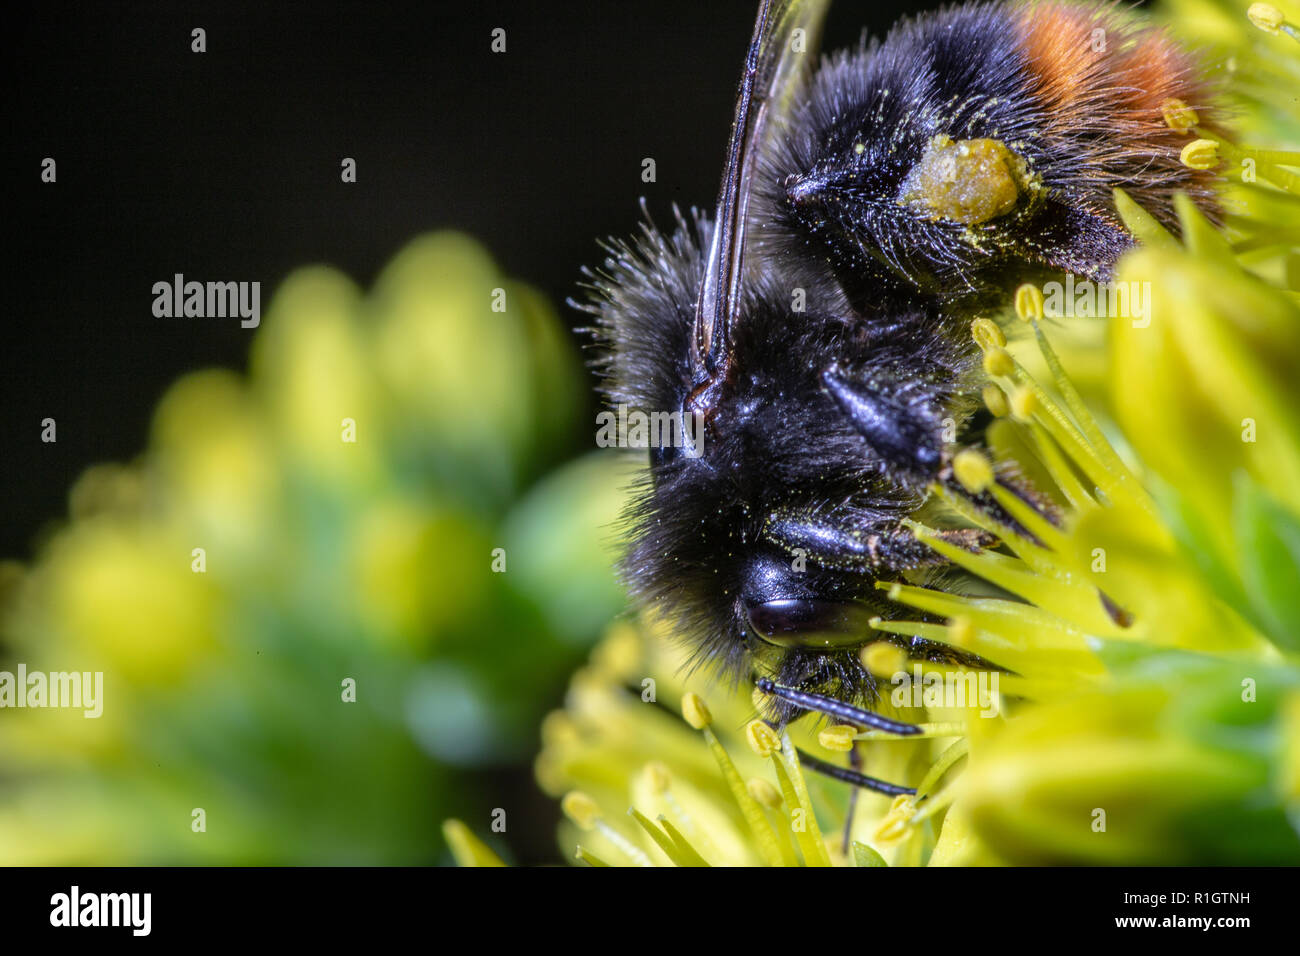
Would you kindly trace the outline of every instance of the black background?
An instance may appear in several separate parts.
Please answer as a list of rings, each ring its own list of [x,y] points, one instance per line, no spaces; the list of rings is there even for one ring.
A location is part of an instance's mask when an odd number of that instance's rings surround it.
[[[642,194],[661,218],[672,203],[711,205],[716,193],[735,89],[756,6],[752,1],[421,3],[137,3],[124,6],[40,4],[7,24],[8,122],[4,333],[0,351],[0,470],[4,498],[0,558],[30,558],[43,533],[66,512],[66,493],[79,472],[96,461],[129,460],[144,448],[151,408],[178,374],[215,364],[242,369],[251,335],[235,319],[154,318],[152,284],[180,272],[195,280],[261,280],[263,307],[288,271],[314,261],[335,264],[365,286],[408,239],[430,229],[456,226],[480,238],[510,274],[536,284],[558,304],[572,291],[582,264],[599,260],[596,238],[633,230]],[[863,26],[879,34],[913,1],[839,2],[827,27],[828,46],[855,43]],[[47,155],[57,161],[57,184],[41,183],[41,162]],[[358,183],[340,182],[342,158],[357,159]],[[40,442],[40,421],[56,418],[58,443]],[[656,158],[657,183],[641,183],[642,158]],[[490,52],[491,30],[507,30],[507,53]],[[191,53],[191,29],[207,31],[207,53]]]

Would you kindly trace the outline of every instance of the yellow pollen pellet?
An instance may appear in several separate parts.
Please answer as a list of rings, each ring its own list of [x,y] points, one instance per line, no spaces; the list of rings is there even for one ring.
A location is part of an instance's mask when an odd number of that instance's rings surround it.
[[[932,138],[925,152],[909,174],[901,190],[901,200],[916,207],[932,220],[946,220],[967,225],[977,225],[1006,214],[1016,208],[1021,195],[1031,187],[1032,181],[1025,159],[996,139],[954,140],[944,134]]]

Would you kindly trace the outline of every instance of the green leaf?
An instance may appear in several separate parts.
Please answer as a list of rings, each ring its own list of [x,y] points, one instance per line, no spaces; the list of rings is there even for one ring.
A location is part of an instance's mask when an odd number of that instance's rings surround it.
[[[852,849],[855,866],[860,867],[887,867],[888,865],[881,855],[871,847],[855,840],[852,845]]]

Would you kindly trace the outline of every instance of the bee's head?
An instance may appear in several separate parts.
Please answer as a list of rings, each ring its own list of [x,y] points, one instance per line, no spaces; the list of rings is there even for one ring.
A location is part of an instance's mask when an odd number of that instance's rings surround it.
[[[969,334],[954,335],[937,314],[922,312],[869,319],[856,315],[836,282],[755,270],[746,274],[739,319],[733,325],[725,372],[702,384],[692,356],[693,317],[712,227],[701,217],[669,236],[648,228],[635,243],[617,246],[597,277],[588,311],[595,316],[608,406],[635,412],[681,423],[682,441],[661,427],[626,517],[628,547],[621,570],[637,604],[667,619],[699,663],[736,681],[760,674],[804,689],[838,687],[854,695],[870,682],[855,652],[874,635],[867,623],[873,616],[897,616],[878,587],[877,560],[895,546],[888,534],[922,502],[927,479],[898,465],[897,454],[937,448],[954,383],[968,359]],[[837,392],[837,374],[860,384],[893,441],[867,441]]]
[[[762,674],[796,686],[812,686],[810,675],[831,667],[841,680],[866,681],[855,653],[874,634],[868,623],[873,616],[891,614],[883,594],[860,569],[825,561],[815,541],[782,538],[782,527],[791,515],[814,516],[845,534],[878,514],[886,502],[865,483],[860,439],[851,472],[835,475],[840,463],[818,451],[818,442],[796,432],[809,427],[808,412],[820,416],[823,434],[836,419],[833,406],[810,399],[822,394],[811,388],[808,395],[771,390],[762,402],[724,395],[697,457],[674,448],[651,448],[648,478],[633,509],[630,547],[623,562],[624,575],[638,603],[672,621],[674,632],[690,644],[695,659],[735,681]],[[856,441],[846,430],[842,438],[847,446]]]
[[[919,494],[867,445],[826,384],[827,365],[850,366],[904,351],[901,346],[856,337],[844,324],[845,307],[828,314],[814,307],[819,293],[810,290],[807,310],[791,315],[791,295],[772,277],[750,287],[732,347],[733,374],[711,393],[689,443],[652,444],[648,452],[649,469],[630,513],[630,545],[622,569],[637,602],[672,621],[674,632],[690,643],[696,658],[736,680],[758,673],[807,687],[826,683],[812,678],[830,667],[839,683],[867,681],[855,651],[873,637],[869,619],[892,612],[867,567],[876,544],[866,529],[893,522],[917,506]],[[689,422],[699,387],[680,376],[663,409]],[[685,371],[664,354],[651,377],[668,381],[671,370]],[[919,350],[922,339],[911,329],[908,345]]]

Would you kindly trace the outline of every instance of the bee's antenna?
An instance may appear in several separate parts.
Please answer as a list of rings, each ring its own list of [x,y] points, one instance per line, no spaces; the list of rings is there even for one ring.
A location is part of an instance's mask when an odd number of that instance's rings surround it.
[[[818,694],[801,691],[777,684],[769,678],[758,678],[754,684],[760,692],[777,697],[806,709],[901,736],[910,736],[923,732],[919,726],[887,718],[873,712]]]

